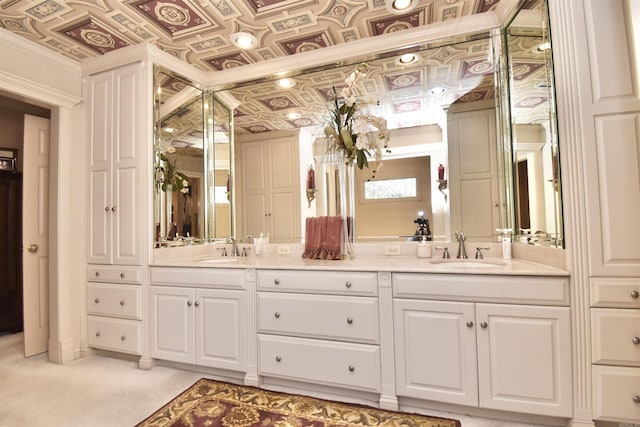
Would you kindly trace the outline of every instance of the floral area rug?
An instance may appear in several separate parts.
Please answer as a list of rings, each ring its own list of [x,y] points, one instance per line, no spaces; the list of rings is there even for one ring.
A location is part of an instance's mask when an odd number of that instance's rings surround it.
[[[351,426],[428,427],[460,427],[460,422],[452,419],[440,418],[382,410],[366,406],[347,404],[307,397],[263,390],[258,388],[237,385],[205,379],[201,379],[192,386],[142,422],[136,427],[156,427],[161,426],[184,427],[248,427],[252,426],[269,427],[300,427],[305,426],[316,427]]]

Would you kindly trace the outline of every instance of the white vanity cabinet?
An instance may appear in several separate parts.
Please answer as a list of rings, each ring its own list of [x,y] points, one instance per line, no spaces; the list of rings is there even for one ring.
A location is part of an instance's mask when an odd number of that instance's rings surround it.
[[[392,274],[394,298],[394,327],[396,362],[396,393],[400,396],[485,408],[569,418],[572,414],[571,355],[571,329],[567,277],[549,278],[494,276],[438,275],[406,273]]]
[[[88,343],[90,347],[112,351],[141,355],[142,347],[142,325],[141,274],[140,267],[128,266],[111,266],[93,265],[88,268],[88,281],[86,294]]]
[[[151,267],[150,305],[151,357],[163,360],[243,372],[246,368],[246,335],[247,331],[246,316],[246,292],[244,286],[244,271],[237,269],[209,269],[169,268]]]
[[[594,418],[600,420],[637,423],[640,421],[640,278],[596,278],[591,280],[591,299],[592,367],[594,398]]]
[[[377,273],[280,270],[257,270],[258,334],[258,373],[263,376],[376,393],[381,392],[381,367]]]
[[[85,108],[88,132],[89,156],[88,178],[89,182],[89,225],[88,262],[96,264],[112,264],[141,265],[141,239],[140,220],[142,213],[141,162],[146,162],[147,156],[141,150],[149,150],[150,130],[146,129],[147,120],[145,114],[150,111],[152,101],[147,77],[148,67],[145,63],[138,62],[86,77],[87,98]]]

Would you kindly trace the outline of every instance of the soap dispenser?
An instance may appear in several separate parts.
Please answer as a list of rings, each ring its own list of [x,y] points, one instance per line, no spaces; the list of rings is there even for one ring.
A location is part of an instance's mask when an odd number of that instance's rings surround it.
[[[422,235],[422,240],[418,243],[417,248],[417,257],[420,258],[430,258],[431,256],[431,246],[426,244],[426,236]]]

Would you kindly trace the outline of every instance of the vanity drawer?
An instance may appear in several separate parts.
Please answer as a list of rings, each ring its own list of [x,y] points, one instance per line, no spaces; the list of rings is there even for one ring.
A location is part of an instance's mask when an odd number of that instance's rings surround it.
[[[124,283],[139,284],[141,283],[141,271],[140,267],[126,266],[89,265],[87,278],[89,281],[96,282]]]
[[[258,367],[260,375],[277,377],[298,380],[345,388],[369,391],[379,393],[381,389],[380,364],[380,351],[378,346],[299,338],[279,337],[259,334],[259,356]]]
[[[593,365],[594,415],[594,419],[604,421],[608,421],[638,423],[640,419],[640,368],[603,366]]]
[[[87,312],[91,314],[136,319],[141,319],[141,286],[94,283],[88,283],[87,288]]]
[[[275,293],[259,292],[258,297],[258,326],[259,332],[315,338],[319,338],[375,344],[379,343],[379,311],[377,298]]]
[[[150,276],[151,284],[156,285],[178,286],[199,287],[212,287],[228,289],[245,289],[245,269],[236,269],[212,267],[213,268],[193,268],[159,267],[155,266],[150,269]]]
[[[591,281],[591,306],[596,307],[627,308],[640,308],[640,278],[593,278]]]
[[[592,348],[592,355],[593,363],[602,364],[640,367],[640,310],[606,309],[591,309],[593,343]]]
[[[377,272],[345,272],[308,270],[304,271],[290,270],[258,270],[257,275],[257,284],[258,290],[288,292],[299,292],[364,296],[377,296]]]
[[[93,316],[88,316],[88,338],[89,346],[91,347],[114,351],[136,354],[140,354],[142,346],[141,321],[110,318]]]

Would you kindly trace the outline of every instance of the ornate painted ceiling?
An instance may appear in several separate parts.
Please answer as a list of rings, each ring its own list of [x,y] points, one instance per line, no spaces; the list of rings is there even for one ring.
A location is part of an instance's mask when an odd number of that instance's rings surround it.
[[[47,47],[66,57],[79,61],[138,43],[149,43],[199,69],[214,72],[351,42],[357,40],[488,12],[497,7],[501,0],[420,0],[417,7],[407,14],[395,15],[387,11],[383,0],[68,0],[0,0],[0,27]],[[464,102],[494,99],[495,95],[490,41],[486,38],[471,39],[463,43],[446,45],[419,52],[420,59],[414,66],[399,65],[392,56],[371,62],[367,78],[360,87],[360,95],[374,94],[381,101],[378,113],[387,118],[393,128],[435,123],[433,108]],[[241,103],[235,112],[236,129],[247,134],[282,129],[291,129],[320,124],[334,86],[338,91],[354,65],[297,76],[295,89],[283,90],[273,81],[233,89],[230,94]],[[521,40],[527,51],[519,59],[519,80],[528,90],[518,101],[522,108],[534,108],[546,95],[546,89],[536,86],[535,81],[546,77],[543,61],[532,49],[536,41]],[[230,42],[231,33],[247,30],[258,38],[258,48],[242,51]],[[538,8],[542,0],[524,0],[524,8]],[[433,94],[434,87],[446,88],[443,94]],[[286,117],[291,111],[301,115],[297,118]],[[357,63],[359,52],[354,52],[352,64]],[[191,103],[190,109],[195,118],[199,115]]]

